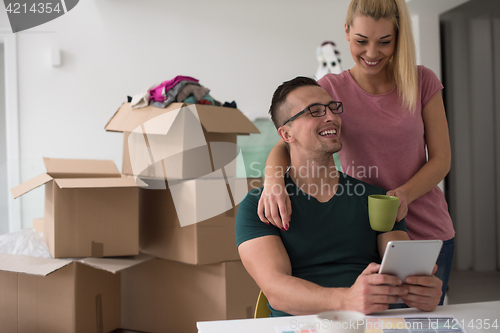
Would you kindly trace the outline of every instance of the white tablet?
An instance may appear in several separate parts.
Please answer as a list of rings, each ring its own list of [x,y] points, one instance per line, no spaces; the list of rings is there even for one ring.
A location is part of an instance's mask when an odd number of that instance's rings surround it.
[[[403,282],[408,276],[417,275],[431,275],[435,264],[439,255],[443,242],[440,240],[408,240],[406,241],[392,241],[388,242],[382,261],[379,273],[393,275],[397,275]]]

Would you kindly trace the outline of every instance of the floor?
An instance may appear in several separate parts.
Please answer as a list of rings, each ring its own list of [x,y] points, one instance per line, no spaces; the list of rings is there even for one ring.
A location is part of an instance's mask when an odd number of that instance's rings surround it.
[[[455,304],[492,301],[500,300],[500,271],[492,272],[454,271],[451,274],[448,288],[447,299],[448,304]],[[112,333],[133,333],[136,331],[120,330],[116,330]]]
[[[457,271],[457,270],[451,272],[448,289],[448,304],[454,304],[491,301],[500,300],[500,271],[490,272]]]

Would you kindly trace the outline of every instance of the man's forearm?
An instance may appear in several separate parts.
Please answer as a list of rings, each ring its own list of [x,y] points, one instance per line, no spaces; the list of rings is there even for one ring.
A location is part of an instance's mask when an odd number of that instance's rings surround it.
[[[263,291],[272,307],[276,310],[282,311],[294,315],[302,315],[313,314],[325,311],[338,310],[342,309],[347,288],[328,288],[322,287],[316,284],[302,279],[287,275],[283,275],[267,288]]]

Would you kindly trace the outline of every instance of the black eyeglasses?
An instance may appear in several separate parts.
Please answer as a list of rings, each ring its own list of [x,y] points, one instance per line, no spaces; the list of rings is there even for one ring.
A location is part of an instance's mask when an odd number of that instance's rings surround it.
[[[341,114],[343,111],[343,106],[342,102],[337,101],[333,101],[328,104],[321,104],[319,103],[313,104],[296,114],[292,117],[283,123],[282,127],[283,126],[289,122],[293,121],[294,120],[301,115],[308,111],[310,112],[311,116],[316,117],[321,117],[325,115],[326,113],[326,108],[328,107],[333,114]]]

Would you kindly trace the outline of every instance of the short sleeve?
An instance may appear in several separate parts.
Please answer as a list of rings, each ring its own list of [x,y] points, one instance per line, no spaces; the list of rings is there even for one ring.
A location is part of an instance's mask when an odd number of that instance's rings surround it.
[[[390,231],[402,231],[407,232],[406,224],[405,219],[403,219],[400,221],[395,223],[393,229]]]
[[[259,189],[254,189],[247,193],[246,197],[241,202],[239,205],[236,217],[235,226],[235,234],[237,246],[246,241],[252,239],[269,235],[275,235],[279,236],[278,228],[272,225],[268,225],[260,221],[257,212],[258,203],[263,188]]]
[[[419,88],[421,93],[420,96],[421,100],[422,108],[423,109],[434,95],[438,92],[443,89],[443,86],[438,78],[435,73],[431,70],[423,66],[418,66],[419,84]]]

